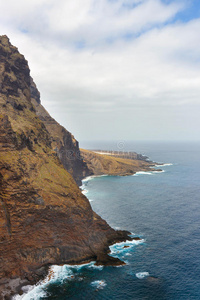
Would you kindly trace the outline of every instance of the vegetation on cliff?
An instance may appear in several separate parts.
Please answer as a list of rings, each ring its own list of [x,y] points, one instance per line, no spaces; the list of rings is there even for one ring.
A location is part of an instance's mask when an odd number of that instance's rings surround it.
[[[66,139],[62,146],[65,147],[70,139],[75,148],[79,150],[78,145],[72,136],[62,128],[51,129],[47,121],[48,115],[43,120],[42,115],[38,116],[39,110],[34,100],[39,104],[39,94],[30,76],[30,72],[27,61],[10,42],[6,36],[0,36],[0,43],[0,294],[3,299],[16,292],[20,285],[26,282],[35,282],[45,274],[49,264],[56,264],[81,262],[91,259],[96,259],[98,263],[111,264],[119,264],[123,262],[107,256],[108,244],[128,238],[127,232],[115,231],[91,209],[90,203],[82,193],[72,177],[75,173],[71,168],[76,165],[72,162],[67,173],[67,159],[65,166],[59,158],[59,151],[55,151],[56,140],[54,135],[57,129],[63,132],[63,140],[59,137],[61,143]],[[76,162],[80,168],[80,161]],[[50,119],[50,123],[56,122]]]

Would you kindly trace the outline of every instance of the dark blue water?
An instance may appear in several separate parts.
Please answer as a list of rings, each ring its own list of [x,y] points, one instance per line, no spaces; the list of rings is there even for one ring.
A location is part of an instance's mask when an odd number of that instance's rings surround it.
[[[103,299],[168,300],[177,300],[200,299],[200,143],[126,143],[123,150],[133,150],[147,155],[154,161],[174,164],[163,167],[164,173],[141,174],[125,177],[113,176],[97,177],[84,182],[85,187],[88,191],[87,197],[92,200],[91,204],[94,210],[115,228],[126,229],[141,237],[144,241],[125,249],[115,246],[113,250],[115,255],[126,261],[128,265],[121,267],[113,267],[95,268],[91,264],[86,266],[62,269],[58,271],[59,276],[52,284],[44,285],[37,294],[27,295],[25,299],[89,299]],[[103,149],[110,149],[111,145],[104,144]],[[100,148],[97,144],[90,148]],[[111,149],[117,151],[117,147]]]

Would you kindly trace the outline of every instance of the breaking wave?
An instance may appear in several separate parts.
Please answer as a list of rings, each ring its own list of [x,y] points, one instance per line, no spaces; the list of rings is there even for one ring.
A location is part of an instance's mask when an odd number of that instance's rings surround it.
[[[148,172],[142,171],[136,172],[133,176],[148,175],[152,175],[166,172],[164,170],[158,171],[154,170],[156,171],[146,171]]]
[[[97,289],[102,289],[107,285],[105,281],[106,280],[98,280],[94,281],[90,284]]]
[[[86,264],[76,265],[65,265],[61,266],[55,265],[51,266],[49,269],[48,275],[46,276],[44,280],[42,280],[35,285],[31,286],[24,286],[22,289],[24,293],[23,295],[16,295],[11,299],[16,300],[40,300],[41,298],[46,296],[46,290],[50,284],[57,283],[61,284],[65,281],[71,281],[76,280],[81,281],[85,279],[81,277],[81,273],[77,273],[83,268],[92,269],[96,269],[100,271],[103,269],[103,266],[96,266],[94,261],[91,262]],[[102,284],[102,288],[104,286],[103,282]]]
[[[128,240],[125,242],[116,243],[113,245],[112,245],[109,247],[111,252],[110,253],[111,256],[117,257],[121,255],[125,255],[128,256],[127,254],[129,250],[130,250],[135,246],[143,243],[146,241],[143,239],[139,239],[141,240],[136,240],[128,241]]]
[[[140,273],[136,273],[136,277],[139,279],[144,279],[144,278],[149,276],[149,272],[138,272]]]

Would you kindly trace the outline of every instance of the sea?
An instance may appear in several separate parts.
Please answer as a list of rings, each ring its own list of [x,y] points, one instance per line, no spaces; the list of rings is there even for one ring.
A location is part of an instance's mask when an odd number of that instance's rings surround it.
[[[131,142],[122,141],[118,142],[85,142],[80,146],[89,149],[94,149],[122,151],[135,151],[149,157],[148,159],[164,165],[156,167],[163,172],[139,172],[131,176],[105,176],[84,178],[82,187],[83,191],[90,201],[92,208],[114,228],[128,230],[134,236],[141,237],[140,241],[119,243],[110,247],[112,256],[117,257],[126,262],[126,266],[112,267],[95,266],[95,262],[77,266],[52,266],[49,277],[35,286],[24,287],[24,294],[15,296],[14,300],[51,300],[55,299],[62,300],[68,299],[75,300],[83,299],[91,300],[95,299],[116,300],[200,300],[200,142]]]

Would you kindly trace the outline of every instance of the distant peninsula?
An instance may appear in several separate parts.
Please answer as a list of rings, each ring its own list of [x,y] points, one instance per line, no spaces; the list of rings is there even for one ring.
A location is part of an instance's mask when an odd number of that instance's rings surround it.
[[[89,171],[89,175],[102,175],[125,176],[132,175],[139,171],[154,171],[155,163],[147,160],[147,156],[143,156],[134,152],[117,151],[95,150],[91,151],[91,150],[80,149],[81,155],[84,161],[87,165]],[[157,172],[162,170],[156,169]]]

